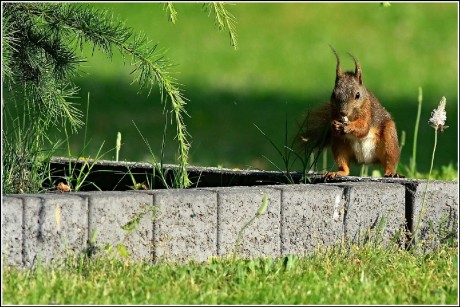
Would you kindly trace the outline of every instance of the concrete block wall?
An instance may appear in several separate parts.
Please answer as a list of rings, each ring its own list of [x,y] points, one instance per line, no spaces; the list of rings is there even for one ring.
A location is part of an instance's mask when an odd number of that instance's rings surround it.
[[[6,263],[13,265],[22,265],[23,263],[22,255],[23,249],[23,206],[23,202],[21,198],[2,196],[1,213],[1,250],[2,264],[5,258]]]
[[[369,236],[375,239],[381,239],[385,242],[392,239],[404,240],[404,232],[406,224],[405,213],[405,186],[397,184],[368,182],[369,183],[347,183],[333,184],[344,188],[345,208],[345,214],[343,222],[345,240],[350,240],[357,242],[364,240]]]
[[[291,254],[301,255],[311,253],[316,247],[327,246],[341,242],[344,236],[344,213],[345,199],[343,198],[344,190],[342,187],[331,185],[284,185],[275,187],[281,191],[281,255],[285,256]]]
[[[163,258],[176,260],[183,262],[189,259],[193,259],[197,261],[203,261],[212,256],[217,255],[217,196],[216,192],[197,189],[189,190],[166,190],[148,191],[147,193],[153,196],[153,202],[156,208],[155,219],[153,223],[154,228],[153,241],[153,259]]]
[[[218,196],[218,213],[219,217],[218,222],[218,256],[231,256],[235,251],[235,247],[238,255],[245,257],[275,257],[280,255],[280,234],[281,230],[280,221],[281,194],[279,190],[266,187],[249,187],[242,189],[237,187],[215,189]],[[250,224],[246,227],[242,233],[242,238],[239,245],[235,246],[239,232],[255,215],[263,202],[264,196],[268,196],[268,205],[265,213],[257,218]]]
[[[409,181],[389,182],[348,182],[242,187],[227,187],[118,192],[79,192],[24,195],[2,195],[2,261],[6,264],[30,267],[39,260],[47,264],[65,257],[68,252],[82,252],[89,247],[88,239],[95,233],[95,242],[90,243],[101,249],[107,246],[124,246],[132,259],[152,261],[163,259],[184,262],[189,260],[204,261],[210,257],[229,257],[236,251],[241,257],[274,257],[292,254],[302,255],[312,253],[316,248],[346,241],[361,242],[378,231],[384,243],[395,237],[403,241],[405,226],[411,232],[420,213],[426,181]],[[435,238],[434,242],[442,243],[446,236],[456,235],[458,226],[458,182],[430,181],[425,206],[426,210],[417,239]],[[264,197],[268,197],[268,205],[265,213],[259,216],[244,229],[240,245],[236,247],[237,237],[244,225],[252,219],[262,205]]]
[[[153,227],[152,220],[152,212],[147,209],[153,205],[153,199],[148,195],[130,192],[85,192],[76,194],[88,202],[88,229],[88,237],[95,233],[94,237],[96,241],[94,244],[99,247],[104,247],[110,245],[116,248],[120,245],[124,246],[132,259],[143,260],[151,259]],[[122,227],[126,226],[129,222],[138,219],[135,229],[131,230],[124,230]]]
[[[422,246],[426,249],[431,249],[442,243],[446,240],[458,237],[458,212],[459,202],[458,185],[442,181],[430,181],[427,188],[427,182],[424,181],[420,184],[411,188],[408,192],[410,199],[411,197],[410,220],[412,221],[411,230],[414,231],[418,222],[417,240],[423,242]],[[426,197],[424,207],[423,203],[425,196],[426,189]],[[420,214],[422,217],[419,223]]]
[[[32,196],[26,197],[22,197],[23,205],[23,209],[22,260],[25,266],[30,266],[40,260],[44,263],[48,263],[63,257],[69,252],[78,252],[84,249],[86,245],[88,237],[88,204],[87,200],[75,195],[63,195],[56,194],[43,197]]]

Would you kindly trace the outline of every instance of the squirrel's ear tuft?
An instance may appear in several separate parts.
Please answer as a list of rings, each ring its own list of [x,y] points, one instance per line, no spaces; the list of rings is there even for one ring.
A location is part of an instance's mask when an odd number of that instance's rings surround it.
[[[359,80],[359,84],[362,85],[363,81],[362,83],[362,72],[361,67],[359,63],[360,62],[355,62],[355,75],[358,79]]]
[[[335,49],[330,45],[329,45],[331,49],[335,55],[337,63],[336,68],[336,82],[342,75],[342,70],[341,70],[339,57]]]
[[[354,74],[357,79],[358,77],[359,83],[360,84],[362,84],[362,73],[361,66],[355,57],[350,53],[348,53],[353,59],[355,63],[355,72]]]

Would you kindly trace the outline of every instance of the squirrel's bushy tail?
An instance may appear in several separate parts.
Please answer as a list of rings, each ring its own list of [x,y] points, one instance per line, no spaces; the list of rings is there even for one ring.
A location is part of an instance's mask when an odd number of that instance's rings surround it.
[[[308,111],[304,119],[296,139],[300,149],[309,155],[313,153],[316,161],[321,152],[330,145],[331,135],[331,131],[332,131],[330,122],[331,106],[329,102],[318,107]]]

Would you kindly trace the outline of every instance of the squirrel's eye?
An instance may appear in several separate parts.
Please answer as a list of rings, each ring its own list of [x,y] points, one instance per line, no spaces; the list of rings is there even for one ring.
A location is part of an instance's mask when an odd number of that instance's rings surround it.
[[[360,98],[360,94],[358,91],[355,96],[355,98],[356,100]]]

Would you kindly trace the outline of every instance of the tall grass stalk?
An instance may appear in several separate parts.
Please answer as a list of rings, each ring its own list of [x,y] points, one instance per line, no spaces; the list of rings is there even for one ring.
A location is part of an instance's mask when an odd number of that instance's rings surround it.
[[[419,87],[418,100],[418,107],[414,130],[413,145],[412,156],[410,162],[410,171],[411,177],[415,177],[416,175],[416,162],[417,142],[419,125],[421,112],[422,100],[423,98],[422,87]]]
[[[79,191],[83,186],[88,185],[93,185],[97,190],[101,190],[94,182],[87,182],[87,178],[91,173],[93,168],[97,162],[100,159],[113,149],[109,149],[108,151],[101,153],[103,147],[105,142],[102,142],[97,152],[95,157],[91,163],[89,161],[91,157],[86,157],[78,158],[84,160],[82,167],[79,169],[73,166],[71,159],[73,157],[70,146],[70,138],[65,125],[64,130],[66,136],[68,153],[69,162],[68,169],[69,173],[65,175],[65,179],[70,187],[73,191]],[[88,143],[84,144],[82,152],[78,156],[80,157],[83,152],[88,145]]]
[[[418,233],[421,221],[426,210],[425,211],[425,206],[428,187],[430,182],[433,165],[434,157],[437,144],[437,130],[435,130],[435,134],[434,145],[432,155],[430,168],[427,181],[425,187],[422,203],[422,205],[418,217],[416,225],[412,234],[412,237],[410,241],[409,246],[411,246],[412,245],[416,235]]]
[[[438,130],[442,131],[449,126],[445,126],[446,114],[445,110],[446,98],[443,96],[440,102],[438,108],[433,111],[429,122],[435,130],[435,134],[434,143],[431,160],[430,168],[427,181],[425,188],[421,207],[420,212],[418,216],[417,223],[412,234],[412,237],[409,243],[409,247],[412,246],[416,236],[419,230],[421,221],[425,213],[425,209],[426,199],[428,188],[430,181],[433,168],[435,153],[437,144],[437,140]]]
[[[163,164],[164,142],[166,131],[166,124],[165,129],[163,133],[162,147],[161,158],[159,162],[158,162],[148,141],[143,135],[133,120],[132,122],[135,127],[149,151],[152,159],[152,169],[153,175],[150,188],[153,188],[155,182],[155,178],[159,178],[161,182],[164,187],[168,188],[169,186],[168,182],[166,178],[166,174],[163,171]],[[181,184],[183,183],[180,179],[176,178],[177,176],[177,172],[175,177],[176,181],[176,188],[183,187]]]
[[[325,169],[327,165],[327,152],[324,150],[318,149],[315,155],[315,148],[308,148],[304,146],[301,153],[297,152],[295,148],[298,139],[301,135],[303,129],[303,125],[300,125],[296,137],[292,139],[291,145],[288,145],[288,120],[286,115],[285,125],[284,144],[281,150],[270,137],[259,127],[255,123],[254,125],[259,131],[269,142],[279,155],[283,163],[283,168],[280,167],[267,157],[264,154],[263,157],[279,171],[284,172],[286,178],[289,183],[296,183],[291,173],[291,170],[295,162],[299,161],[302,165],[302,177],[300,181],[305,183],[310,180],[308,174],[310,171],[315,169],[320,157],[321,153],[323,153],[323,164]]]
[[[91,172],[94,166],[97,162],[99,160],[109,152],[113,149],[109,149],[108,151],[101,153],[104,145],[105,141],[102,142],[97,152],[95,157],[92,162],[87,162],[90,160],[90,156],[86,157],[85,152],[86,148],[88,147],[91,140],[87,142],[87,133],[89,113],[90,101],[90,94],[88,91],[87,99],[85,130],[83,143],[83,147],[77,155],[78,159],[82,159],[84,162],[82,167],[78,170],[74,167],[71,160],[74,155],[72,154],[70,136],[67,129],[67,125],[64,125],[64,132],[66,139],[67,149],[67,153],[69,161],[68,168],[68,174],[65,174],[65,179],[70,187],[73,191],[78,191],[84,186],[89,184],[94,186],[96,189],[100,190],[96,184],[92,182],[87,182],[87,179]],[[49,181],[53,184],[52,174],[49,174]]]
[[[323,150],[322,157],[323,165],[322,163],[323,171],[327,169],[327,150]]]
[[[52,140],[47,136],[45,127],[51,119],[47,117],[42,118],[43,122],[39,123],[38,115],[33,115],[37,111],[34,105],[28,101],[20,101],[15,97],[11,97],[10,104],[2,106],[2,192],[6,194],[13,193],[19,194],[26,193],[38,193],[43,191],[43,183],[47,178],[49,174],[49,164],[52,156],[56,149],[64,143],[60,140]],[[37,121],[30,121],[34,119]]]
[[[267,157],[264,155],[262,156],[281,172],[285,172],[286,177],[289,182],[293,183],[293,181],[292,177],[290,173],[290,168],[291,164],[290,159],[292,151],[288,150],[287,141],[287,129],[285,129],[285,140],[284,151],[280,149],[264,131],[255,124],[254,125],[260,132],[270,143],[282,159],[284,166],[284,170],[276,165],[276,164]],[[287,125],[287,119],[286,121],[286,127]]]
[[[400,140],[399,149],[401,153],[402,151],[402,150],[405,145],[406,138],[406,134],[405,130],[402,130]],[[399,164],[399,160],[396,165],[396,168],[394,169],[397,169]]]
[[[90,92],[88,92],[87,97],[87,106],[86,111],[85,124],[84,139],[84,143],[86,143],[87,138],[88,122],[89,116],[90,98]],[[85,149],[83,149],[82,155],[85,156]]]

